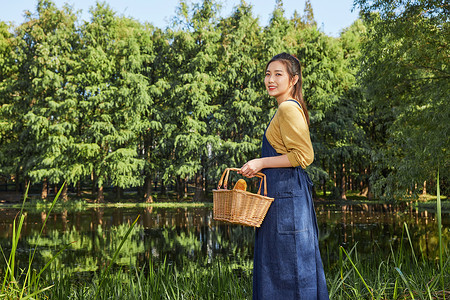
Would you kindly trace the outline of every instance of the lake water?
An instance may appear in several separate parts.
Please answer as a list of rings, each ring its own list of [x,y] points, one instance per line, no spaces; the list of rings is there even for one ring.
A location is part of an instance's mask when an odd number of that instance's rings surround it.
[[[50,269],[54,271],[61,268],[70,273],[92,272],[104,267],[111,259],[130,225],[139,215],[140,217],[134,229],[124,245],[116,262],[118,265],[142,267],[150,262],[164,261],[176,264],[184,259],[211,261],[225,256],[244,268],[251,268],[254,229],[237,225],[229,225],[213,220],[212,208],[149,208],[98,208],[72,212],[62,211],[52,212],[42,236],[38,237],[47,212],[28,212],[23,228],[18,253],[19,265],[23,266],[27,264],[29,254],[37,247],[34,267],[38,269],[65,245],[70,244],[55,261]],[[404,228],[406,223],[416,255],[422,251],[424,257],[435,260],[438,256],[438,244],[437,223],[433,213],[425,211],[417,211],[413,205],[402,204],[401,206],[360,204],[356,205],[335,205],[315,203],[320,234],[320,246],[325,269],[335,264],[339,256],[339,245],[349,250],[356,245],[359,255],[370,258],[375,253],[387,256],[399,247],[403,232],[404,243],[410,247]],[[19,210],[14,209],[0,209],[0,245],[7,256],[10,252],[13,220]],[[446,247],[450,247],[450,214],[443,214],[443,240]],[[0,278],[4,270],[5,263],[3,257],[0,261]]]

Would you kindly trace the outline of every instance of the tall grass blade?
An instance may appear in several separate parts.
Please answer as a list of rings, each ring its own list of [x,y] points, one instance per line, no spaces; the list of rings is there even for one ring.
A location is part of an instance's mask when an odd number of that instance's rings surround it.
[[[19,275],[19,279],[25,273],[25,277],[21,285],[15,277],[16,269],[15,263],[16,259],[16,254],[19,241],[26,214],[24,212],[25,203],[28,197],[29,183],[25,192],[23,203],[19,214],[20,218],[16,229],[16,217],[13,221],[13,228],[11,252],[8,260],[7,261],[3,249],[0,248],[7,265],[5,275],[2,286],[2,291],[7,293],[5,296],[12,299],[35,299],[35,296],[53,287],[53,285],[44,288],[40,288],[39,285],[40,276],[42,273],[51,263],[68,245],[66,246],[51,259],[37,275],[37,271],[32,269],[32,264],[38,247],[35,247],[33,252],[29,257],[28,268]],[[53,202],[41,229],[38,238],[38,240],[41,236],[45,227],[46,222],[62,191],[64,186],[64,183],[63,185],[57,194]],[[7,285],[7,278],[10,278],[10,286],[15,285],[6,292]],[[24,296],[25,292],[30,294]]]
[[[342,246],[339,247],[343,250],[343,252],[347,257],[353,267],[357,273],[364,285],[371,295],[373,300],[374,296],[371,290],[365,281],[363,277],[352,260],[348,254]]]
[[[443,299],[445,300],[445,292],[444,275],[443,270],[444,272],[443,263],[443,255],[442,234],[442,227],[441,206],[440,192],[439,177],[439,170],[438,168],[437,177],[437,218],[438,226],[439,246],[439,256],[440,274],[443,293]]]
[[[25,206],[25,203],[28,197],[28,193],[30,184],[29,182],[25,191],[23,200],[21,208],[19,215],[22,215],[23,214],[23,210]]]
[[[44,221],[37,239],[39,240],[41,237],[45,227],[47,221],[64,187],[66,183],[64,182],[58,192],[54,199],[47,215]],[[27,271],[24,282],[27,282],[31,276],[30,273],[32,269],[32,265],[37,249],[37,247],[35,247],[32,254],[31,258],[29,259],[29,263]],[[27,285],[24,284],[23,287],[20,297],[22,297]],[[40,278],[34,277],[36,284],[38,283],[39,279]]]
[[[339,250],[339,259],[340,271],[341,279],[343,279],[343,261],[342,246]]]
[[[410,294],[410,295],[413,300],[415,299],[408,281],[402,272],[398,267],[395,267],[395,268],[400,275],[402,279],[406,285]]]
[[[398,289],[398,278],[396,278],[394,286],[394,290],[393,297],[394,300],[397,299],[398,295],[397,293]]]
[[[133,223],[132,223],[130,227],[127,231],[124,237],[123,237],[119,246],[116,250],[113,257],[104,273],[103,272],[102,276],[100,280],[100,283],[95,295],[95,299],[97,299],[98,295],[98,294],[101,290],[105,280],[110,270],[120,251],[123,245],[127,239],[134,227],[138,220],[140,216],[139,214]]]
[[[430,288],[428,284],[426,286],[427,290],[427,294],[430,300],[433,300],[433,297],[432,297]]]
[[[34,297],[39,294],[47,290],[48,290],[54,286],[55,285],[50,285],[52,286],[49,286],[34,292],[33,293],[22,298],[23,297],[19,298],[22,300],[31,299],[35,299]]]
[[[76,242],[77,241],[74,241],[67,244],[56,254],[52,257],[40,271],[37,276],[38,280],[40,279],[40,276],[60,254],[72,244]]]
[[[15,277],[15,256],[23,224],[25,217],[23,213],[23,207],[25,202],[24,200],[21,211],[19,214],[20,218],[18,226],[16,230],[16,219],[13,220],[12,248],[10,254],[9,258],[6,262],[7,266],[6,273],[3,282],[2,287],[2,291],[4,291],[6,287],[7,278],[10,277],[10,283],[13,283],[17,289],[19,288],[18,283]],[[24,199],[26,199],[28,192],[29,184],[26,190]],[[2,252],[3,254],[3,249]]]
[[[401,265],[403,261],[403,246],[404,230],[404,226],[402,229],[402,233],[400,243],[400,248],[398,252],[397,264]],[[392,247],[391,248],[392,250]]]
[[[406,231],[410,245],[412,254],[415,262],[416,264],[417,267],[418,265],[418,263],[415,253],[412,242],[412,240],[409,233],[408,227],[405,221],[404,226],[404,227]]]

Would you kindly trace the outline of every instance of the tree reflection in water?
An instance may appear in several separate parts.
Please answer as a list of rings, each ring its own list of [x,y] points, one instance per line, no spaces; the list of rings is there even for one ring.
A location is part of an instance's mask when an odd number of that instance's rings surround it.
[[[254,232],[253,228],[225,224],[214,221],[211,208],[162,208],[148,207],[136,209],[124,208],[120,209],[102,208],[90,209],[80,212],[63,211],[52,215],[48,221],[44,237],[37,239],[46,212],[28,213],[22,236],[19,264],[23,266],[27,263],[30,249],[39,247],[36,264],[43,264],[66,244],[74,242],[64,253],[56,258],[50,269],[55,272],[63,267],[67,273],[96,271],[105,267],[110,260],[130,225],[138,215],[142,216],[125,243],[116,261],[117,266],[135,267],[140,268],[151,262],[160,263],[166,259],[169,263],[178,264],[187,259],[209,263],[216,259],[225,258],[238,268],[251,271]],[[383,253],[388,257],[391,244],[394,251],[399,245],[405,223],[407,224],[416,253],[421,253],[429,259],[436,259],[438,255],[438,239],[434,215],[429,212],[418,212],[409,205],[399,206],[389,205],[327,205],[319,204],[316,209],[320,233],[320,243],[325,269],[330,268],[338,262],[339,246],[350,248],[356,243],[359,255],[370,257],[374,252]],[[0,245],[8,252],[12,230],[11,225],[15,214],[14,210],[8,210],[0,222]],[[450,215],[443,215],[443,244],[448,248],[450,241]],[[0,264],[4,270],[4,260]]]

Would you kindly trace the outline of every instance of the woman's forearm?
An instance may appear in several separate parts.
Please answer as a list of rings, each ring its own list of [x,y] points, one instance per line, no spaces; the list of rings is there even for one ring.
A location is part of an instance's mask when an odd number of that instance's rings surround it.
[[[262,169],[267,168],[274,168],[293,167],[289,160],[286,154],[283,155],[270,157],[254,159],[246,163],[241,169],[238,173],[250,178],[255,176],[254,175]]]
[[[260,158],[261,161],[262,159],[262,168],[275,168],[292,167],[292,165],[289,160],[286,154],[283,155],[270,157]]]

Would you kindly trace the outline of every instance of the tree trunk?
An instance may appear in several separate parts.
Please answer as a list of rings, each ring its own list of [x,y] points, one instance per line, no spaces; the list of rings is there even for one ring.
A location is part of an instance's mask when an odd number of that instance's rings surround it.
[[[370,165],[369,168],[366,169],[367,178],[366,179],[368,190],[368,195],[367,193],[368,200],[374,199],[373,198],[373,196],[371,187],[369,178],[370,176]]]
[[[63,202],[67,202],[68,200],[68,185],[69,184],[65,183],[62,190],[61,195]]]
[[[153,194],[152,181],[152,177],[151,175],[147,175],[144,182],[144,201],[148,203],[153,203],[152,192]]]
[[[198,172],[195,178],[195,188],[194,201],[204,201],[205,197],[205,191],[203,187],[203,179],[202,172]]]
[[[116,186],[115,188],[116,196],[116,200],[121,200],[123,197],[123,188]]]
[[[315,186],[311,187],[312,191],[312,196],[313,200],[316,199],[317,199],[317,195],[315,187],[313,187]]]
[[[96,202],[99,203],[103,203],[104,201],[104,192],[103,185],[102,185],[98,187],[97,194]]]
[[[349,171],[348,182],[349,190],[353,191],[351,190],[353,190],[353,185],[352,174],[351,176],[352,171],[350,168]]]
[[[340,198],[344,200],[347,200],[346,193],[346,188],[345,171],[345,164],[342,164],[341,172],[340,185]]]
[[[363,193],[365,187],[364,186],[365,178],[364,174],[365,174],[363,170],[361,168],[359,173],[360,175],[360,180],[359,185],[360,195],[363,195],[364,191]],[[365,197],[367,195],[366,193]]]
[[[426,190],[426,181],[424,181],[423,186],[422,196],[426,196],[427,191]]]
[[[81,181],[79,180],[76,185],[76,193],[77,197],[81,197]]]
[[[44,178],[43,181],[41,195],[41,199],[47,199],[48,195],[48,185],[47,178]]]
[[[325,177],[324,176],[322,184],[323,198],[326,199],[327,197],[327,185],[326,187],[327,183],[327,178]],[[327,170],[326,163],[325,165],[325,161],[323,161],[322,166],[323,170]],[[330,170],[328,170],[328,174],[330,174]]]
[[[96,172],[92,172],[91,174],[91,178],[92,184],[91,194],[94,195],[97,193],[97,187],[96,183],[97,181],[97,177],[95,173]]]
[[[161,179],[161,188],[160,188],[161,190],[161,194],[166,194],[167,190],[166,191],[166,187],[164,183],[163,179]]]
[[[176,176],[176,188],[177,200],[181,200],[183,196],[183,184],[182,180],[180,176]]]
[[[205,192],[205,196],[208,190],[208,184],[207,171],[205,167],[204,172],[204,176],[203,187],[204,185],[203,189]]]

